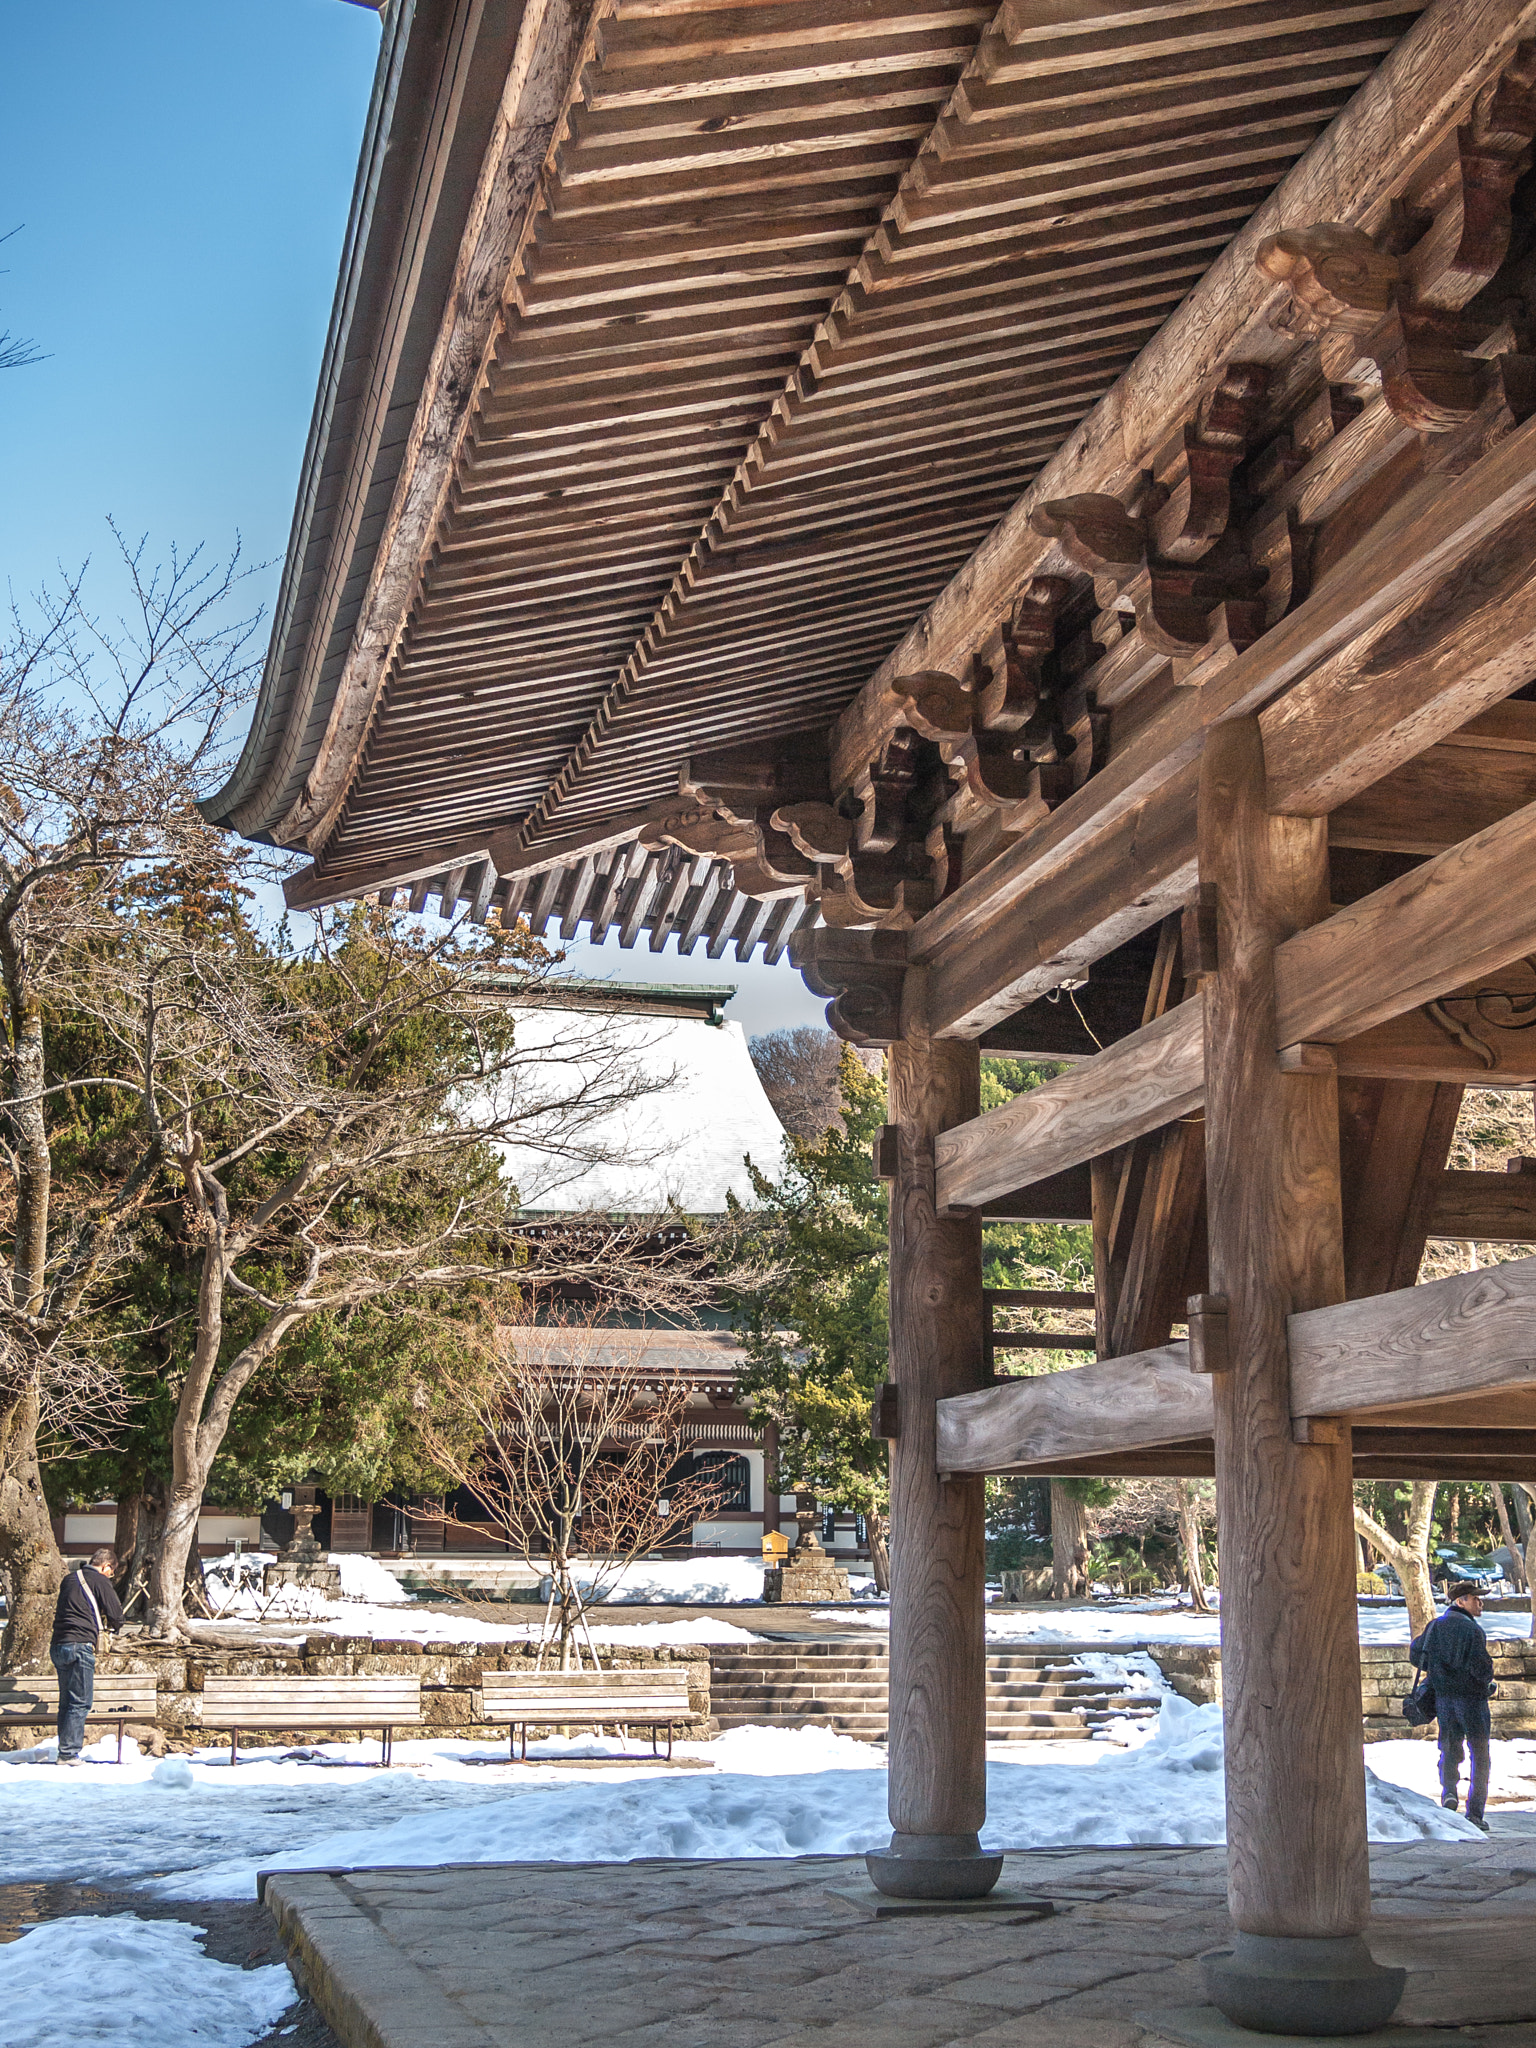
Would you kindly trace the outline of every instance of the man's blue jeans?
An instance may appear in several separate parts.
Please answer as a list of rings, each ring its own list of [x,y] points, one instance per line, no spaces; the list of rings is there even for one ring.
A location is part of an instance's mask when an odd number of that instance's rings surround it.
[[[1471,1775],[1465,1814],[1474,1820],[1483,1818],[1490,1768],[1491,1715],[1487,1700],[1439,1693],[1436,1700],[1439,1732],[1440,1767],[1443,1801],[1450,1804],[1457,1800],[1464,1747],[1471,1753]]]
[[[60,1760],[77,1757],[83,1746],[87,1713],[92,1703],[96,1651],[92,1644],[70,1641],[51,1648],[50,1655],[58,1676],[59,1690],[58,1751]]]

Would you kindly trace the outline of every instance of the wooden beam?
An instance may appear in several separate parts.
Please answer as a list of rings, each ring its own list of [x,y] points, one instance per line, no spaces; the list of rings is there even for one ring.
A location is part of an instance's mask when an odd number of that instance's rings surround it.
[[[1528,873],[1536,853],[1536,805],[1527,806],[1288,941],[1275,955],[1276,1026],[1282,1046],[1304,1041],[1338,1042],[1437,998],[1474,977],[1489,974],[1529,951],[1536,936],[1536,901],[1511,879]]]
[[[1056,1460],[1117,1454],[1209,1434],[1212,1424],[1211,1380],[1190,1372],[1187,1343],[1173,1343],[1144,1352],[1001,1385],[938,1403],[937,1454],[941,1471],[951,1474],[991,1474]]]
[[[1024,580],[1068,566],[1030,524],[1031,513],[1048,501],[1082,493],[1128,494],[1174,426],[1189,414],[1235,353],[1266,360],[1281,352],[1266,323],[1286,308],[1284,291],[1257,269],[1256,252],[1265,238],[1300,223],[1328,221],[1375,230],[1387,222],[1392,200],[1414,159],[1457,119],[1479,85],[1501,67],[1530,28],[1536,9],[1520,0],[1441,0],[1427,10],[1206,274],[1203,279],[876,672],[833,729],[834,787],[847,786],[901,721],[904,701],[892,687],[896,679],[928,668],[961,674],[975,646],[1007,611]]]
[[[1357,1037],[1525,954],[1536,944],[1536,902],[1527,890],[1506,885],[1536,860],[1535,804],[1405,874],[1278,946],[1274,962],[1276,1052],[1298,1044],[1331,1044]],[[1038,1161],[1040,1173],[1053,1173],[1111,1150],[1196,1108],[1205,1098],[1199,996],[1056,1080],[944,1135],[936,1151],[940,1203],[962,1209],[1026,1184]],[[1452,1070],[1463,1084],[1474,1070],[1443,1055],[1431,1074]],[[1454,1033],[1437,1025],[1452,1046]]]
[[[935,1146],[938,1199],[943,1210],[972,1209],[1014,1191],[1037,1173],[1042,1178],[1096,1157],[1197,1107],[1205,1095],[1201,1007],[1197,998],[1182,1005],[1096,1057],[1047,1084],[941,1135]]]
[[[1536,1176],[1520,1173],[1452,1170],[1442,1173],[1434,1188],[1428,1235],[1454,1239],[1536,1243]]]
[[[1373,1408],[1433,1400],[1452,1402],[1477,1391],[1536,1385],[1536,1260],[1535,1256],[1393,1292],[1295,1314],[1289,1324],[1291,1411],[1297,1415],[1361,1414]]]
[[[1536,751],[1462,744],[1463,731],[1448,741],[1433,745],[1335,808],[1329,818],[1329,845],[1434,856],[1536,800]],[[1536,704],[1514,703],[1497,706],[1497,713],[1531,713],[1536,741]],[[1484,721],[1477,718],[1464,732],[1471,732]]]
[[[1199,689],[1181,690],[1044,821],[918,922],[911,935],[909,956],[931,968],[935,1027],[945,1035],[974,1036],[1021,1001],[1046,990],[1053,959],[1067,959],[1058,981],[1125,936],[1140,896],[1133,848],[1141,838],[1158,849],[1153,866],[1154,891],[1185,885],[1193,848],[1192,777],[1207,731],[1229,719],[1258,712],[1319,666],[1347,653],[1358,669],[1332,671],[1342,716],[1378,643],[1390,651],[1397,622],[1410,610],[1420,625],[1422,654],[1444,687],[1414,725],[1420,748],[1464,724],[1481,708],[1461,691],[1455,653],[1468,625],[1462,592],[1489,537],[1536,508],[1536,425],[1533,419],[1455,480],[1433,475],[1405,495],[1373,529],[1370,546]],[[1074,920],[1055,900],[1074,863],[1096,878]],[[1505,695],[1528,675],[1523,636],[1510,645],[1511,664],[1498,679]],[[1055,951],[1040,958],[1028,933],[1035,922],[1049,930]],[[1015,925],[1023,921],[1023,974],[1010,950]],[[1333,712],[1319,699],[1315,710],[1325,732]],[[1372,778],[1335,791],[1339,803]],[[1147,923],[1168,907],[1160,901],[1142,914]]]
[[[1453,1138],[1463,1092],[1459,1086],[1414,1082],[1340,1081],[1339,1111],[1346,1295],[1351,1299],[1413,1285],[1417,1280],[1435,1197]]]

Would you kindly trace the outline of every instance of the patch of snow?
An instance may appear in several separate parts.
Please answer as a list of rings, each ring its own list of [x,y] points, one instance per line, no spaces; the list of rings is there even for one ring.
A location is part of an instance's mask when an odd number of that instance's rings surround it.
[[[130,2041],[196,2042],[198,2048],[242,2048],[269,2031],[298,1995],[286,1965],[278,1964],[248,1970],[210,1958],[197,1943],[198,1930],[177,1921],[146,1921],[125,1913],[108,1917],[77,1916],[43,1923],[0,1947],[0,1999],[8,2048],[121,2048]]]
[[[763,1587],[763,1567],[760,1561],[749,1557],[722,1557],[714,1559],[698,1555],[682,1559],[638,1560],[626,1568],[607,1593],[606,1604],[666,1604],[717,1605],[761,1602]]]
[[[360,1600],[376,1605],[408,1603],[411,1597],[402,1586],[395,1574],[384,1564],[368,1555],[331,1553],[329,1562],[340,1567],[343,1599]]]
[[[1219,1614],[1198,1615],[1185,1608],[1171,1609],[1165,1601],[1118,1601],[1053,1611],[1045,1608],[1025,1612],[987,1613],[985,1626],[988,1642],[1091,1644],[1166,1642],[1218,1646],[1220,1639]],[[1407,1642],[1408,1628],[1404,1608],[1384,1609],[1362,1606],[1358,1611],[1361,1643]],[[1480,1622],[1491,1639],[1527,1638],[1531,1629],[1529,1614],[1513,1611],[1485,1613]],[[880,1629],[889,1628],[889,1609],[870,1607],[854,1611],[843,1607],[817,1610],[812,1618]]]

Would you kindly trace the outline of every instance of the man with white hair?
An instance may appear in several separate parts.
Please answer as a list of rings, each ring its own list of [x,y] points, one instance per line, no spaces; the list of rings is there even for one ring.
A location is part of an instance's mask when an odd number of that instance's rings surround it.
[[[100,1636],[123,1625],[123,1611],[112,1582],[117,1568],[116,1552],[109,1545],[94,1552],[89,1561],[66,1574],[59,1593],[50,1649],[59,1684],[58,1764],[79,1763],[87,1716],[93,1700],[95,1660]]]

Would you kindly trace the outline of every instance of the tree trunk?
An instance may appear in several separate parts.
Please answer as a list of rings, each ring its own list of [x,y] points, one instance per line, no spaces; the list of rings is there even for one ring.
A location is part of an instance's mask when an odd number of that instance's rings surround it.
[[[1085,1504],[1072,1493],[1064,1482],[1052,1479],[1050,1483],[1050,1507],[1052,1542],[1052,1598],[1058,1601],[1082,1597],[1088,1587],[1085,1565],[1088,1545],[1088,1512]]]
[[[1411,1487],[1406,1540],[1401,1542],[1357,1505],[1354,1510],[1355,1527],[1396,1570],[1404,1589],[1412,1638],[1419,1636],[1435,1617],[1435,1599],[1428,1550],[1437,1482],[1413,1481]]]
[[[184,1597],[189,1563],[196,1538],[208,1472],[201,1459],[184,1460],[178,1455],[165,1520],[148,1574],[149,1626],[151,1634],[175,1637],[184,1633]]]
[[[1179,1539],[1184,1558],[1193,1612],[1210,1614],[1204,1575],[1198,1507],[1193,1481],[1181,1480],[1176,1482]]]
[[[886,1516],[866,1512],[865,1521],[870,1553],[872,1571],[878,1591],[888,1594],[890,1589],[890,1572]]]
[[[8,1610],[4,1634],[0,1638],[0,1671],[46,1669],[57,1595],[64,1573],[42,1484],[36,1449],[39,1406],[35,1392],[27,1392],[0,1420],[0,1560],[7,1578]]]
[[[1489,1483],[1495,1505],[1503,1545],[1509,1552],[1513,1561],[1511,1575],[1517,1593],[1526,1590],[1529,1583],[1524,1572],[1522,1553],[1511,1525],[1509,1510],[1503,1494],[1502,1483],[1496,1480]]]
[[[148,1611],[149,1575],[158,1551],[167,1506],[164,1481],[151,1476],[146,1480],[140,1496],[133,1549],[129,1557],[119,1559],[124,1566],[122,1600],[125,1618],[132,1618],[139,1610]]]
[[[1536,1589],[1536,1526],[1530,1512],[1531,1503],[1536,1501],[1536,1489],[1523,1482],[1515,1482],[1517,1522],[1525,1537],[1524,1554],[1524,1565],[1527,1584]],[[1533,1589],[1531,1637],[1536,1638],[1536,1591]]]
[[[135,1480],[131,1491],[121,1492],[117,1500],[113,1545],[119,1561],[120,1574],[125,1574],[129,1563],[138,1549],[138,1532],[143,1510],[143,1495],[140,1484]],[[126,1577],[122,1576],[121,1584],[126,1585]]]

